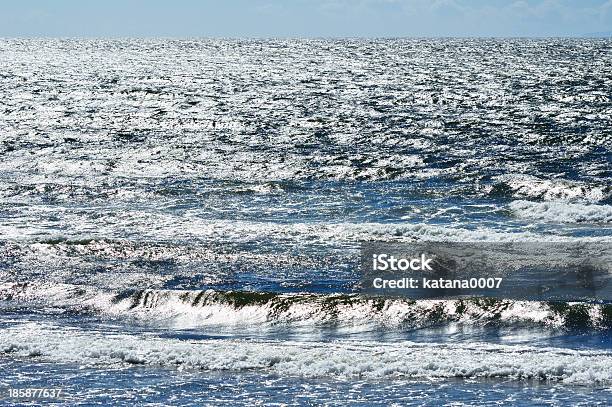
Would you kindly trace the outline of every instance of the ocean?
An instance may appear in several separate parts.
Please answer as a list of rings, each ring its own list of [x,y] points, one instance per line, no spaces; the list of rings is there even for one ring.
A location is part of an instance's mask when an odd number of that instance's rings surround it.
[[[554,405],[612,405],[612,305],[605,302],[556,302],[516,300],[375,298],[358,291],[360,243],[463,242],[612,242],[612,43],[609,39],[355,39],[319,40],[107,39],[0,39],[0,391],[3,405],[40,402],[73,405]],[[30,388],[62,389],[59,398],[51,400],[14,399],[9,390]]]

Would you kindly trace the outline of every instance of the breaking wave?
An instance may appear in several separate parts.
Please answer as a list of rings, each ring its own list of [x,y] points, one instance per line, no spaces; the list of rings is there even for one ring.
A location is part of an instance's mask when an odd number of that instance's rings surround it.
[[[600,202],[608,200],[612,195],[612,191],[609,186],[593,184],[586,184],[578,182],[566,180],[548,179],[541,179],[533,176],[523,175],[502,176],[492,188],[490,192],[494,195],[499,195],[522,199],[553,201],[557,200],[566,201]]]
[[[0,285],[0,300],[13,306],[26,305],[30,307],[38,305],[58,307],[66,310],[82,312],[93,312],[106,315],[133,318],[146,322],[161,323],[180,328],[214,325],[234,326],[260,324],[279,324],[351,326],[364,325],[402,329],[456,323],[471,325],[518,326],[534,326],[575,329],[608,329],[612,327],[612,304],[599,304],[502,300],[483,298],[432,300],[416,300],[367,296],[358,294],[327,294],[197,290],[186,291],[176,290],[129,290],[120,292],[102,291],[89,287],[73,285],[65,285],[7,283]]]
[[[522,218],[548,222],[571,223],[612,223],[612,206],[608,205],[582,204],[577,203],[555,202],[544,202],[514,201],[509,206],[515,216]]]

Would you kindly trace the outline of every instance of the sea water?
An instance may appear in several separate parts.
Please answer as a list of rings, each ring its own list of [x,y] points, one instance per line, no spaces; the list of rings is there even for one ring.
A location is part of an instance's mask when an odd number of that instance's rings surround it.
[[[609,405],[612,401],[612,307],[604,303],[556,303],[509,300],[375,299],[356,291],[360,242],[493,242],[612,241],[612,73],[612,41],[591,39],[169,40],[0,39],[0,388],[61,388],[60,403],[131,405],[276,404],[443,405],[456,401],[458,405]],[[16,404],[4,394],[1,403]]]

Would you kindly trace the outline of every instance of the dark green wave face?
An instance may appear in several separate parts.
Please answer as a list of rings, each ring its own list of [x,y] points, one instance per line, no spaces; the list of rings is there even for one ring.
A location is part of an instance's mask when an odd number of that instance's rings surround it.
[[[428,300],[416,300],[357,294],[283,293],[247,291],[184,290],[125,290],[120,292],[104,291],[81,285],[22,284],[6,284],[0,287],[0,301],[13,304],[12,310],[43,309],[51,304],[75,315],[127,318],[145,325],[170,326],[183,323],[191,329],[215,327],[241,327],[248,329],[256,327],[292,329],[306,325],[314,329],[345,328],[383,329],[400,335],[417,329],[430,328],[440,329],[455,326],[471,329],[489,327],[499,329],[532,329],[542,335],[559,334],[576,331],[606,332],[612,328],[612,304],[522,301],[487,298],[471,298]]]

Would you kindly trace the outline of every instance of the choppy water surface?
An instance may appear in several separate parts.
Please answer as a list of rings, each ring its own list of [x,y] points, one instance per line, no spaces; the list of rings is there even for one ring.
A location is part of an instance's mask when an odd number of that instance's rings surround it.
[[[609,305],[470,300],[440,301],[377,300],[354,293],[359,241],[612,241],[612,42],[605,40],[175,40],[4,40],[0,45],[0,387],[39,387],[43,378],[66,388],[68,403],[83,402],[198,404],[236,400],[305,403],[353,401],[367,405],[383,401],[435,405],[454,399],[464,403],[610,404],[612,377],[612,309]]]

